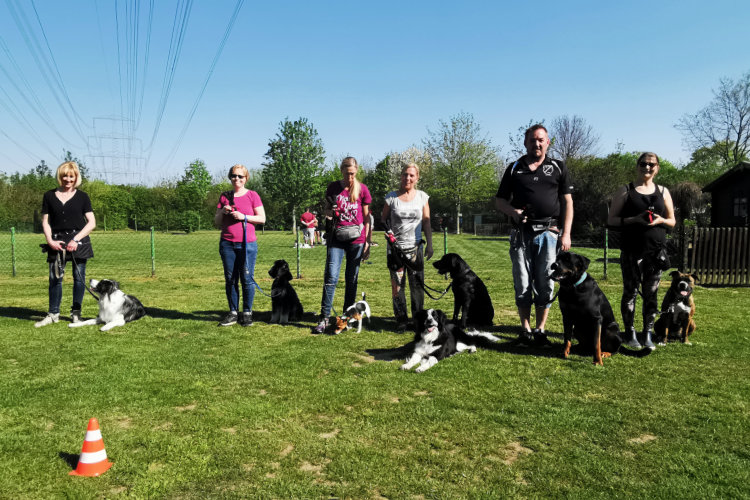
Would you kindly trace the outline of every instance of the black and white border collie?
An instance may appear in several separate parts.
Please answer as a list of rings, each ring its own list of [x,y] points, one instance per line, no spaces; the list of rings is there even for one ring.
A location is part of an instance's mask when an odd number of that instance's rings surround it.
[[[404,370],[409,370],[415,366],[419,365],[415,371],[421,373],[432,367],[441,360],[463,351],[476,352],[477,341],[484,339],[493,342],[500,342],[499,338],[489,333],[476,331],[466,332],[453,322],[449,322],[445,314],[440,310],[429,309],[416,312],[417,331],[414,339],[415,343],[413,352],[404,364],[400,368]]]
[[[104,324],[100,331],[107,331],[117,326],[122,326],[126,323],[136,320],[142,317],[146,314],[144,307],[136,297],[126,294],[119,289],[119,283],[111,280],[100,280],[90,279],[90,286],[91,290],[99,295],[99,312],[97,318],[87,320],[68,324],[70,328],[99,324]]]

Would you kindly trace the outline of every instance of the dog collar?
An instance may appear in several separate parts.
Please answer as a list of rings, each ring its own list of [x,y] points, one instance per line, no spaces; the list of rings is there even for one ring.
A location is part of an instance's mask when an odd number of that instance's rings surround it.
[[[575,287],[576,287],[583,283],[584,281],[587,277],[587,272],[584,272],[580,279],[572,286]]]

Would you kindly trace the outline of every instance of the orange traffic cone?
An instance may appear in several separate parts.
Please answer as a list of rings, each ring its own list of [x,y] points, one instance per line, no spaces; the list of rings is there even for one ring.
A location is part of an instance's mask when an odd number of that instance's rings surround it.
[[[90,418],[87,430],[79,460],[76,469],[70,472],[69,475],[88,476],[98,476],[108,470],[113,464],[108,461],[97,418]]]

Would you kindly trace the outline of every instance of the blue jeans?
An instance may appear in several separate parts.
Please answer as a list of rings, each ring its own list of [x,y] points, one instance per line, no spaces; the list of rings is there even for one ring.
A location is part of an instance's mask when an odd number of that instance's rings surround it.
[[[251,312],[253,304],[255,292],[254,270],[257,256],[257,242],[247,242],[247,254],[243,256],[243,242],[231,242],[220,238],[219,252],[221,256],[224,272],[226,294],[230,311],[238,311],[239,290],[238,281],[242,283],[243,299],[243,312]]]
[[[338,282],[342,261],[346,257],[345,280],[345,293],[343,311],[356,302],[357,285],[358,275],[363,247],[363,244],[345,244],[342,246],[335,246],[329,239],[329,244],[327,247],[327,252],[324,282],[324,287],[321,305],[321,317],[329,317],[332,308],[336,286]]]
[[[71,310],[76,310],[80,311],[82,302],[85,292],[85,280],[86,260],[77,261],[77,267],[71,263],[73,278],[73,304]],[[63,276],[57,277],[55,275],[56,262],[49,263],[49,306],[48,313],[59,314],[62,297],[62,290]]]
[[[531,307],[532,303],[537,307],[550,308],[554,290],[554,282],[548,278],[551,270],[551,265],[556,261],[558,235],[550,231],[535,233],[529,229],[523,230],[513,229],[510,238],[510,253],[515,293],[515,302],[518,307]]]

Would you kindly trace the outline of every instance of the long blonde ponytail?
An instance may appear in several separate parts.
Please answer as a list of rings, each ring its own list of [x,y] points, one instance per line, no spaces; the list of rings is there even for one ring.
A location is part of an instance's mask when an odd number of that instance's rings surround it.
[[[350,202],[355,203],[358,199],[360,195],[361,187],[361,183],[354,177],[353,184],[349,190],[349,198]],[[341,173],[347,168],[353,165],[358,169],[358,165],[357,160],[353,157],[350,156],[343,159],[340,166]]]

